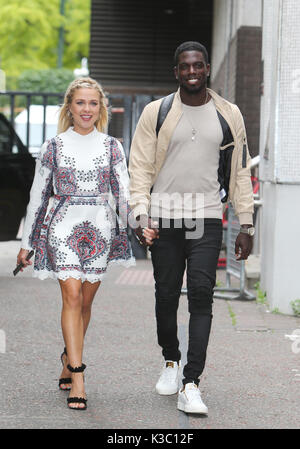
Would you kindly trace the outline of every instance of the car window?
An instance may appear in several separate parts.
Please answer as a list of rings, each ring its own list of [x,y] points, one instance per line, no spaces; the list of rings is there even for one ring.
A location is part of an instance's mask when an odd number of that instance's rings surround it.
[[[10,129],[5,121],[0,117],[0,154],[6,153],[19,153],[19,148],[16,140],[15,135]]]

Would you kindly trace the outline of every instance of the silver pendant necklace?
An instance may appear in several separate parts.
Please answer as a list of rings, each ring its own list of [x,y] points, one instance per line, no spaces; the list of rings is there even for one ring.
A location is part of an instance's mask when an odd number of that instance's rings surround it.
[[[196,136],[197,131],[196,129],[193,125],[189,117],[188,116],[188,115],[186,110],[186,117],[192,129],[192,135],[191,139],[194,143]],[[202,106],[206,104],[208,99],[208,93],[206,90],[206,97],[205,102],[201,105],[199,106]]]

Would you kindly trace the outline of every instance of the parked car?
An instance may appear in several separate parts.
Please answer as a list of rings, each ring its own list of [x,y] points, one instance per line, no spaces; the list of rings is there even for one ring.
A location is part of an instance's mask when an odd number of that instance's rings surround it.
[[[0,240],[2,241],[15,239],[17,235],[21,220],[25,215],[29,197],[30,190],[33,179],[35,167],[35,158],[29,153],[28,149],[22,142],[5,116],[0,113]]]

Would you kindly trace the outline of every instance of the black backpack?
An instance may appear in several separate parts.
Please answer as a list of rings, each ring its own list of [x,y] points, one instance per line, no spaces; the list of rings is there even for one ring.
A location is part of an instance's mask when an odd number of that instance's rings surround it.
[[[172,93],[165,97],[164,97],[161,103],[159,110],[157,119],[156,132],[156,136],[158,136],[158,134],[163,123],[166,118],[167,115],[172,106],[175,95],[175,93]]]

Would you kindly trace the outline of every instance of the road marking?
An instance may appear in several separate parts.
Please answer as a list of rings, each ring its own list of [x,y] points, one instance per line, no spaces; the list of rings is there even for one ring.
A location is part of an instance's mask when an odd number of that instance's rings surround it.
[[[0,329],[0,353],[6,353],[6,335],[4,330]]]
[[[129,269],[125,269],[119,276],[116,280],[114,284],[123,285],[148,286],[153,286],[155,282],[154,279],[152,270],[143,270]],[[183,285],[187,284],[186,283],[186,277],[184,274]]]
[[[153,272],[149,270],[133,270],[127,269],[122,272],[115,282],[115,284],[122,285],[129,285],[144,286],[148,285],[150,286],[154,285],[154,283]]]

